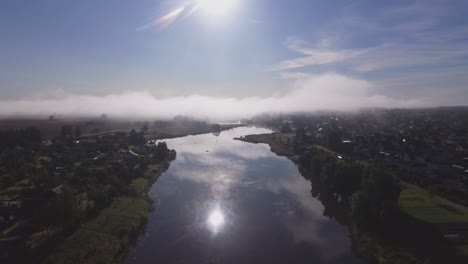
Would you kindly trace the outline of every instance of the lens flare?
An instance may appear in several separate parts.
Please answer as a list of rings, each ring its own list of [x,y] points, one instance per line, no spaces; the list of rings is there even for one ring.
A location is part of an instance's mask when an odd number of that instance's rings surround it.
[[[159,28],[159,29],[163,29],[165,28],[175,21],[178,17],[184,10],[186,6],[182,6],[159,18],[149,23],[144,25],[137,28],[137,31],[147,30],[148,29],[155,26]]]
[[[188,1],[183,5],[161,17],[150,22],[144,25],[137,28],[136,31],[141,31],[156,27],[161,30],[167,27],[178,19],[182,18],[186,18],[194,13],[199,10],[204,11],[204,13],[213,17],[221,17],[227,15],[237,4],[238,0],[195,0],[191,1]]]

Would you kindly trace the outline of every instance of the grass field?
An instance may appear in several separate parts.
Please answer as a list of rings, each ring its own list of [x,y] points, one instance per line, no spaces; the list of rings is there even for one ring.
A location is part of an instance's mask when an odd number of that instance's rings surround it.
[[[145,222],[151,207],[150,203],[144,199],[140,198],[134,198],[122,197],[114,200],[111,206],[105,209],[93,220],[85,224],[73,234],[64,241],[59,247],[50,257],[46,259],[45,263],[113,263],[119,260],[127,248],[132,236],[136,236],[137,232]]]
[[[442,234],[458,234],[465,237],[465,244],[456,246],[457,250],[464,256],[468,256],[468,245],[466,239],[468,236],[468,212],[452,206],[448,204],[440,198],[431,196],[427,193],[413,189],[405,189],[400,193],[399,204],[401,209],[407,214],[417,219],[437,225]]]
[[[149,180],[144,178],[137,178],[132,181],[131,186],[135,191],[138,194],[142,194],[146,189],[148,185]]]
[[[468,212],[457,209],[445,203],[437,197],[432,197],[425,193],[416,190],[406,189],[401,192],[399,202],[401,209],[409,215],[421,220],[431,223],[441,223],[464,222],[468,222]]]
[[[462,245],[457,247],[457,248],[463,255],[468,256],[468,244],[464,245]]]

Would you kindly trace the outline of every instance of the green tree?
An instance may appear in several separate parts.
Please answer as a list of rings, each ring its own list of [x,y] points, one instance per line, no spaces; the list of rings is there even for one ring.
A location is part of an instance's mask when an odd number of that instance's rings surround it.
[[[292,133],[293,131],[289,122],[287,122],[283,124],[280,130],[281,133]]]
[[[370,214],[369,201],[368,197],[362,191],[358,191],[353,194],[351,200],[351,218],[353,222],[359,229],[363,230],[367,230],[371,225],[373,219]]]
[[[138,133],[133,129],[132,129],[127,138],[128,143],[132,145],[142,145],[146,143],[146,141],[144,137],[143,133]]]
[[[141,131],[145,133],[149,130],[149,125],[148,127],[149,122],[145,122],[141,129]]]
[[[82,133],[81,126],[77,125],[76,127],[75,125],[75,137],[78,138],[82,135]]]
[[[155,153],[156,157],[156,159],[160,161],[166,159],[169,153],[169,150],[166,143],[164,142],[159,142],[156,147]]]
[[[63,125],[61,128],[61,135],[62,137],[71,136],[72,134],[73,129],[71,125]]]
[[[363,216],[367,217],[368,221],[366,228],[369,230],[378,230],[384,232],[392,229],[387,227],[389,227],[399,215],[398,200],[400,191],[400,187],[394,177],[379,167],[371,166],[366,169],[362,179],[360,194],[353,195],[352,202],[352,211],[353,219],[358,223],[362,220],[361,217]]]

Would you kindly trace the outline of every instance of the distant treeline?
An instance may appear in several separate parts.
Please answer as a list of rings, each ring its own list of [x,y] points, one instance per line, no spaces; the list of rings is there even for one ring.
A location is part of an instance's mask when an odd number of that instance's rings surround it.
[[[12,130],[0,131],[0,149],[16,147],[17,146],[24,147],[28,147],[39,144],[42,140],[41,133],[39,130],[33,127],[27,127],[29,128]]]

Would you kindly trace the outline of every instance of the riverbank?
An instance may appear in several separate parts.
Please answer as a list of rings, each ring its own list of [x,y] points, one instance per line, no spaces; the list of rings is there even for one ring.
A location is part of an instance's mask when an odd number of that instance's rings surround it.
[[[151,200],[148,196],[148,191],[152,185],[169,167],[171,161],[175,159],[175,151],[171,151],[169,158],[164,162],[150,165],[144,173],[144,176],[133,180],[131,186],[130,195],[116,197],[110,206],[100,211],[95,218],[81,225],[81,227],[63,241],[44,262],[45,263],[122,263],[125,259],[126,255],[131,244],[136,241],[137,237],[145,228],[148,216],[152,208],[152,204]]]
[[[257,144],[262,143],[270,145],[270,150],[274,153],[280,156],[284,156],[296,161],[297,156],[295,152],[294,152],[292,148],[292,144],[294,136],[294,134],[286,134],[275,133],[271,134],[267,134],[249,135],[234,139],[239,140],[246,142]]]
[[[182,137],[190,135],[197,135],[209,133],[219,133],[223,131],[239,127],[246,126],[242,124],[225,124],[219,125],[215,124],[210,126],[202,126],[200,127],[192,126],[176,125],[151,129],[145,133],[145,140],[151,140],[168,139]]]
[[[458,261],[459,256],[455,248],[443,240],[436,226],[415,218],[404,210],[396,210],[394,216],[389,215],[381,224],[369,223],[376,227],[367,231],[360,227],[359,222],[366,221],[366,217],[358,215],[351,209],[354,202],[351,198],[356,191],[361,194],[355,198],[361,198],[364,191],[358,182],[363,182],[366,168],[370,165],[364,162],[350,160],[320,146],[295,142],[293,135],[289,134],[274,133],[274,134],[251,135],[238,139],[252,143],[264,143],[270,146],[271,151],[281,156],[285,156],[298,165],[303,176],[312,182],[312,195],[319,198],[326,208],[326,211],[335,213],[329,216],[348,226],[353,243],[354,252],[370,263],[443,263],[449,260],[453,263],[466,263]],[[344,196],[329,190],[337,190],[348,194]],[[348,187],[353,181],[358,184],[354,189]],[[359,172],[360,174],[354,179],[348,178]],[[325,173],[324,177],[317,175]],[[346,191],[348,188],[355,191]],[[388,232],[382,229],[393,230]]]

